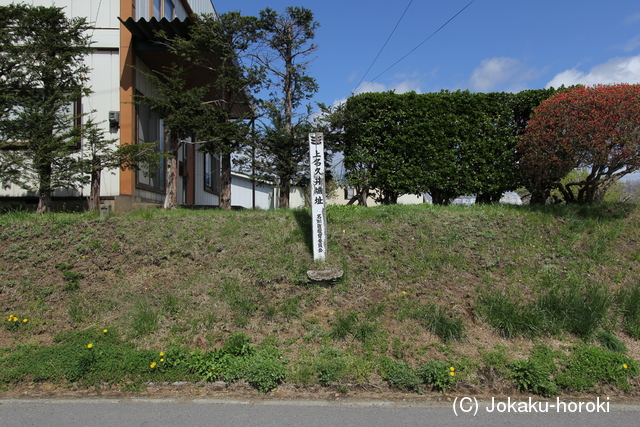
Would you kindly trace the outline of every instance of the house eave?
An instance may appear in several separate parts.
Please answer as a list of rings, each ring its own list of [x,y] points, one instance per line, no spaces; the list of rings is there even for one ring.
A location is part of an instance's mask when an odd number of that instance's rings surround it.
[[[176,64],[187,70],[188,89],[195,87],[202,87],[216,82],[215,78],[209,70],[199,67],[169,51],[162,38],[157,35],[162,31],[167,39],[178,37],[189,38],[189,27],[193,25],[194,20],[190,18],[169,20],[165,18],[159,20],[154,17],[149,20],[142,18],[136,20],[129,18],[125,21],[118,18],[123,25],[133,36],[133,47],[138,57],[153,71],[161,72],[169,65]],[[242,102],[235,102],[231,109],[231,119],[250,119],[254,113],[249,95],[242,93]],[[215,102],[224,98],[217,90],[211,90],[207,95],[205,101]],[[209,53],[208,62],[214,64],[220,62],[214,53]]]

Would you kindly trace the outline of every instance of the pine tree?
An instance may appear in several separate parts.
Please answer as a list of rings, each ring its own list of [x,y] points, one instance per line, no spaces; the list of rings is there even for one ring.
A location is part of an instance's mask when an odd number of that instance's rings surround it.
[[[55,7],[12,5],[0,7],[0,14],[3,26],[0,35],[0,53],[4,66],[0,92],[2,107],[0,118],[1,146],[15,149],[3,151],[0,171],[5,179],[37,193],[39,198],[37,213],[47,212],[51,207],[53,190],[60,188],[73,188],[81,177],[77,173],[78,169],[72,166],[75,161],[74,153],[80,145],[79,111],[72,111],[83,95],[88,95],[89,90],[86,86],[89,70],[83,59],[92,51],[89,33],[90,27],[84,18],[67,18],[61,8]]]
[[[158,34],[161,41],[172,53],[210,74],[212,83],[206,85],[193,87],[193,82],[187,82],[185,70],[166,69],[152,78],[160,89],[158,98],[142,97],[139,101],[162,113],[168,130],[170,154],[175,156],[180,145],[179,135],[190,136],[197,133],[197,140],[203,143],[201,151],[222,157],[221,168],[221,185],[219,206],[226,210],[231,209],[231,155],[244,145],[249,131],[247,120],[253,117],[253,109],[249,106],[251,93],[260,83],[261,69],[254,64],[243,65],[242,59],[253,46],[257,29],[256,18],[242,16],[238,11],[216,15],[196,15],[187,38],[177,37],[169,40],[163,33]],[[169,161],[166,186],[176,181]]]
[[[279,182],[280,188],[279,208],[288,208],[292,181],[300,179],[301,164],[308,159],[308,143],[306,137],[312,126],[309,118],[311,111],[304,103],[319,89],[315,79],[306,74],[311,61],[310,56],[317,50],[317,46],[311,42],[319,25],[314,19],[311,10],[301,7],[288,7],[282,15],[268,8],[260,12],[260,22],[261,26],[260,39],[263,45],[258,53],[257,58],[267,71],[268,78],[267,85],[272,91],[271,99],[266,102],[267,115],[271,120],[271,125],[267,127],[264,137],[257,146],[257,155],[263,159],[263,169],[275,174]]]
[[[80,174],[88,180],[90,184],[89,210],[98,210],[100,202],[101,177],[104,170],[119,168],[125,170],[138,170],[141,166],[150,171],[156,170],[163,153],[158,152],[156,142],[119,145],[116,139],[106,139],[103,130],[90,119],[83,127],[84,156],[75,164],[79,169]]]

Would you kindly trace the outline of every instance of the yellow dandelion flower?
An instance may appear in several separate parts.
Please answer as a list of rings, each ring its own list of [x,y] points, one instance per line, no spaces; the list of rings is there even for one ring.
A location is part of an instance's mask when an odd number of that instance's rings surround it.
[[[18,319],[19,318],[15,317],[13,319],[14,322],[18,321]]]
[[[215,370],[215,367],[212,367],[211,370]]]
[[[402,291],[402,294],[407,294],[407,292],[406,291]]]
[[[450,371],[453,372],[455,371],[455,368],[454,367],[450,367]]]
[[[164,362],[164,359],[162,358],[158,361],[163,362]]]
[[[105,333],[105,335],[108,331],[108,329],[103,329],[103,333]]]
[[[89,349],[93,348],[93,344],[91,343],[90,342],[87,346],[88,350]]]
[[[159,355],[159,356],[163,357],[161,356],[164,356],[164,352],[160,352]]]
[[[27,323],[28,321],[27,317],[26,319],[25,317],[23,320],[23,323]]]
[[[156,367],[157,365],[156,361],[155,363],[154,361],[152,364],[151,362],[150,368],[152,368],[152,369]]]
[[[623,364],[623,368],[626,369],[628,369],[628,365],[627,364]]]
[[[450,374],[451,376],[455,376],[455,372],[451,371]]]

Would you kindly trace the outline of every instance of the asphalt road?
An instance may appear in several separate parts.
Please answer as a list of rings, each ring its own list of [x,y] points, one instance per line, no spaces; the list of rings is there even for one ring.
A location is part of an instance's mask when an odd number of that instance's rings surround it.
[[[558,409],[554,400],[547,401],[547,409],[542,402],[474,402],[473,398],[444,404],[399,405],[392,402],[371,402],[283,401],[250,401],[203,399],[86,399],[0,399],[0,427],[55,426],[73,427],[112,426],[151,426],[155,427],[172,426],[188,427],[195,426],[258,426],[262,427],[313,426],[352,426],[356,427],[389,426],[556,426],[560,427],[579,426],[621,426],[640,425],[640,405],[605,405],[605,401],[585,403],[579,408],[579,402],[563,402]]]

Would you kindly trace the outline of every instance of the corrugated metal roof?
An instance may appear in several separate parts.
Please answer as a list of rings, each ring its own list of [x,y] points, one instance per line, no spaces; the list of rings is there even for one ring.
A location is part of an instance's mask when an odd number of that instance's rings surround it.
[[[189,18],[182,20],[177,18],[171,21],[165,18],[159,20],[154,17],[147,21],[144,17],[136,21],[131,17],[124,21],[118,18],[134,37],[134,48],[138,57],[154,71],[161,71],[170,64],[175,63],[188,71],[188,88],[197,87],[202,87],[215,82],[215,77],[209,70],[199,67],[192,67],[190,62],[168,51],[165,45],[159,42],[163,39],[157,35],[162,30],[167,39],[178,37],[189,38],[189,27],[195,22]],[[252,113],[250,105],[250,96],[244,92],[241,96],[242,102],[236,102],[231,106],[232,118],[243,118]],[[225,97],[217,90],[212,89],[207,95],[205,100],[216,102]],[[208,59],[209,64],[216,66],[219,62],[218,58],[211,52]],[[221,102],[219,106],[224,107]]]
[[[121,23],[137,38],[142,41],[153,41],[159,38],[155,35],[162,30],[168,38],[173,38],[177,36],[187,38],[189,34],[189,28],[193,23],[190,17],[183,20],[177,18],[171,21],[165,18],[159,20],[154,17],[148,21],[144,18],[141,18],[137,21],[130,17],[125,21],[118,17]]]

